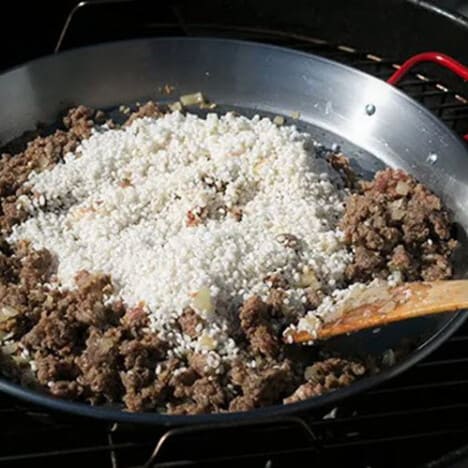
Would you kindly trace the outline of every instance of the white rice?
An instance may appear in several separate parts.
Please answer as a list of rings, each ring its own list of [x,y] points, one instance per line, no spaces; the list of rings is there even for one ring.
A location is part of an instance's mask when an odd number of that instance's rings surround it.
[[[29,181],[33,192],[40,194],[40,202],[21,197],[19,201],[31,211],[32,217],[15,227],[9,241],[28,239],[35,248],[46,248],[56,255],[58,261],[57,286],[72,289],[77,271],[103,272],[111,275],[117,295],[130,307],[143,302],[149,313],[153,329],[173,343],[173,354],[182,355],[194,349],[212,353],[209,360],[215,366],[220,365],[215,355],[231,358],[237,353],[235,342],[227,336],[230,313],[251,295],[267,296],[270,288],[263,279],[269,274],[279,272],[291,283],[284,304],[299,317],[304,314],[305,297],[302,280],[306,271],[314,272],[325,292],[331,292],[342,283],[345,268],[353,258],[344,245],[337,223],[343,213],[345,193],[333,179],[334,174],[325,162],[316,158],[310,138],[292,126],[277,126],[268,119],[257,117],[250,119],[230,114],[220,117],[211,113],[205,118],[174,112],[159,118],[143,118],[122,129],[98,129],[72,153],[67,154],[64,162],[45,172],[32,174]],[[173,322],[190,305],[206,318],[207,324],[195,340],[174,331]],[[189,213],[209,213],[198,225],[187,225]],[[228,212],[239,208],[243,211],[240,222]],[[297,248],[286,245],[291,235],[299,242]]]

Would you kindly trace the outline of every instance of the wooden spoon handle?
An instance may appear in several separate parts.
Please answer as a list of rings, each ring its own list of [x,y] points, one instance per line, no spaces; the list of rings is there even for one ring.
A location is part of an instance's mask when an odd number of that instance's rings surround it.
[[[359,304],[354,303],[349,308],[345,305],[342,315],[336,320],[324,323],[319,329],[316,338],[312,337],[308,332],[299,330],[291,333],[293,342],[300,343],[306,342],[316,339],[323,340],[334,336],[385,325],[389,323],[427,315],[458,310],[468,308],[468,280],[450,280],[448,281],[422,282],[406,283],[396,287],[386,289],[386,293],[382,295],[382,287],[376,288],[375,298],[368,299],[371,295],[367,292],[365,301]]]

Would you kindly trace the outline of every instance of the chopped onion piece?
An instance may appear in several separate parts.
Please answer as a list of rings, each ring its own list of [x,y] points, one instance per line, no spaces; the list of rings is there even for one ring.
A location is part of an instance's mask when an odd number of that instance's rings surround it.
[[[398,194],[406,196],[408,193],[410,189],[409,185],[406,183],[402,181],[399,181],[397,184],[395,189]]]
[[[312,289],[317,289],[321,286],[314,271],[313,270],[305,269],[301,276],[300,277],[299,286],[303,288],[312,287],[314,288]]]
[[[202,102],[199,107],[202,109],[213,109],[217,107],[216,103],[212,103]]]
[[[213,313],[214,309],[211,298],[209,288],[203,287],[194,295],[193,302],[193,306],[200,312]]]
[[[0,323],[4,322],[18,315],[19,312],[14,308],[10,306],[3,306],[0,310]]]
[[[283,125],[285,121],[284,117],[278,115],[273,118],[273,123],[274,123],[279,126]]]
[[[17,351],[18,347],[18,344],[13,342],[10,342],[5,344],[1,347],[1,351],[5,354],[7,355],[11,355],[13,354]]]
[[[192,94],[184,95],[180,97],[180,101],[184,106],[188,106],[197,104],[201,104],[205,102],[205,100],[201,92],[199,92]]]
[[[203,334],[199,337],[198,341],[198,345],[203,349],[211,351],[212,350],[216,349],[217,343],[215,339],[207,334]]]
[[[178,101],[175,102],[168,105],[169,109],[174,112],[177,111],[182,111],[183,109],[183,108],[182,104]]]
[[[259,175],[262,167],[266,162],[266,160],[265,158],[262,158],[254,165],[253,170],[254,174]]]

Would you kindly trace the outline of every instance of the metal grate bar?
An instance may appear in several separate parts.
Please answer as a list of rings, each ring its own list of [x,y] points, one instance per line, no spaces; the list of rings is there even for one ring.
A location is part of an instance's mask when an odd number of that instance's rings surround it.
[[[417,367],[423,368],[439,366],[455,365],[464,364],[468,364],[468,357],[462,357],[464,358],[450,359],[438,360],[430,361],[432,360],[422,362],[418,364],[417,363]]]
[[[406,434],[399,436],[363,439],[352,441],[324,444],[324,448],[335,448],[333,449],[355,446],[369,446],[377,444],[387,444],[391,443],[415,440],[417,439],[438,438],[455,434],[468,434],[468,429],[454,429],[452,430],[447,430],[424,432],[410,434]]]
[[[371,391],[368,395],[388,394],[392,394],[398,392],[419,391],[425,389],[441,389],[449,387],[461,386],[465,385],[468,386],[468,380],[457,380],[455,381],[445,381],[434,383],[415,384],[413,385],[399,386],[388,388],[383,388]]]
[[[120,450],[132,448],[135,449],[149,446],[148,444],[128,443],[123,443],[115,445],[103,445],[87,446],[76,449],[66,449],[42,452],[37,452],[26,454],[22,454],[7,456],[0,456],[0,463],[10,462],[24,460],[40,459],[54,457],[60,457],[72,455],[114,451],[120,449]]]
[[[418,409],[408,410],[407,409],[398,411],[384,412],[361,415],[355,415],[350,418],[335,418],[332,423],[349,423],[351,419],[355,423],[366,421],[386,418],[397,418],[401,416],[407,417],[409,418],[413,416],[419,416],[424,413],[427,413],[428,408]],[[468,409],[468,402],[467,404],[445,405],[430,408],[430,412],[435,412],[456,411],[464,409]],[[330,424],[329,420],[323,420],[321,421],[313,421],[311,424],[312,427],[321,426]]]
[[[266,460],[277,458],[277,457],[290,458],[293,456],[297,458],[307,457],[311,458],[315,454],[315,450],[309,447],[303,447],[305,448],[290,450],[282,450],[262,452],[251,455],[241,455],[221,457],[214,457],[197,459],[196,461],[184,460],[173,462],[164,462],[152,464],[145,468],[181,467],[184,466],[220,466],[227,463],[232,467],[235,463],[250,462],[254,462],[263,460],[263,464],[257,466],[269,466],[265,464]]]
[[[464,118],[468,117],[468,111],[467,106],[460,102],[446,102],[438,105],[438,109],[442,111],[447,110],[461,111],[459,117]]]
[[[417,79],[408,78],[404,80],[403,80],[399,86],[401,88],[417,86],[434,86],[438,84],[438,81],[431,79],[429,79],[423,80],[419,78]]]
[[[272,453],[270,449],[270,443],[267,444],[268,450],[264,448],[265,444],[259,440],[268,440],[273,441],[273,453],[280,454],[295,451],[305,445],[309,451],[317,451],[316,438],[310,427],[303,419],[291,417],[287,418],[278,418],[241,423],[237,422],[220,423],[211,425],[186,427],[170,430],[160,438],[150,458],[144,467],[152,466],[155,462],[165,458],[164,454],[171,445],[183,444],[188,435],[192,440],[204,439],[205,434],[215,436],[215,441],[219,447],[212,449],[213,454],[210,459],[224,458],[229,453],[229,458],[238,458],[237,450],[233,452],[231,442],[233,431],[237,431],[237,443],[245,443],[242,457],[254,457],[265,452]],[[284,439],[279,436],[283,430],[295,435],[295,441],[284,446]],[[249,441],[257,439],[259,442],[253,448],[248,448],[244,437],[246,433]],[[222,454],[218,453],[218,449],[225,446],[226,442],[230,442]]]
[[[450,342],[455,342],[453,343],[462,342],[468,341],[468,335],[458,335],[453,337],[448,341]]]
[[[371,59],[367,58],[367,55],[366,58],[353,61],[353,64],[356,66],[362,65],[381,66],[388,66],[389,68],[393,67],[393,62],[392,60],[382,59],[378,61]]]
[[[456,99],[456,94],[453,92],[447,92],[436,90],[434,91],[414,92],[412,93],[412,97],[418,100],[420,100],[424,98],[437,98],[442,99],[447,97],[447,96],[451,98]],[[463,105],[464,103],[461,101],[456,100],[458,103]]]

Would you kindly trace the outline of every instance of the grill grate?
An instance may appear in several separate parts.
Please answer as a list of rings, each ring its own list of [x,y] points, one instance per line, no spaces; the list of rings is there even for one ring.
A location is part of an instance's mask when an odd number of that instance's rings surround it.
[[[42,461],[50,466],[82,466],[88,462],[92,466],[119,468],[142,466],[225,466],[270,467],[295,465],[306,457],[310,464],[315,460],[327,460],[327,466],[343,465],[361,467],[419,466],[466,442],[468,434],[468,379],[462,377],[468,375],[468,323],[450,340],[423,362],[386,385],[344,403],[328,413],[316,413],[297,418],[279,420],[239,427],[222,426],[215,429],[195,428],[166,432],[163,428],[145,428],[105,423],[61,414],[50,413],[2,395],[0,399],[1,437],[0,466],[19,467]],[[307,51],[353,66],[383,79],[388,78],[396,68],[395,61],[337,44],[332,44],[313,38],[276,31],[195,24],[151,24],[144,26],[152,35],[214,35],[262,41]],[[460,134],[468,132],[468,101],[440,84],[437,78],[413,73],[398,85],[402,90],[422,103]]]

